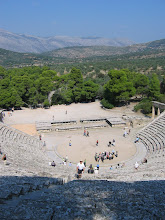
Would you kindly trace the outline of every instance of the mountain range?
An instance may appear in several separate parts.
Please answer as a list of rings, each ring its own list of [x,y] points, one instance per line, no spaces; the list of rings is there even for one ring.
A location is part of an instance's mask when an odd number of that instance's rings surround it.
[[[66,47],[83,46],[109,46],[122,47],[134,44],[136,43],[132,41],[127,39],[113,39],[98,37],[78,37],[58,36],[54,36],[45,38],[41,37],[31,36],[23,34],[17,34],[1,29],[0,30],[0,48],[16,52],[29,53],[40,53]]]

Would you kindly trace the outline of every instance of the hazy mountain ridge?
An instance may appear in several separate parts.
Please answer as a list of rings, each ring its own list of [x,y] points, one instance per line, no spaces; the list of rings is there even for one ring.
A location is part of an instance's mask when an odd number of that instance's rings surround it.
[[[129,62],[131,60],[143,60],[153,58],[161,58],[162,62],[165,60],[165,39],[161,39],[163,40],[159,40],[142,44],[138,44],[126,47],[115,47],[105,46],[75,47],[71,47],[59,49],[47,52],[41,54],[27,53],[19,53],[3,49],[0,49],[0,65],[8,68],[13,67],[31,66],[32,65],[39,66],[48,65],[53,66],[57,64],[61,65],[61,64],[65,65],[70,63],[95,62],[106,62],[114,60],[117,61],[121,61],[121,60]]]
[[[33,36],[26,35],[22,34],[18,34],[12,33],[8,31],[0,29],[0,48],[13,51],[18,52],[40,53],[53,50],[59,48],[78,46],[116,46],[118,47],[123,46],[127,46],[136,43],[127,39],[112,39],[97,37],[85,37],[87,38],[81,37],[77,37],[57,36],[49,37],[45,38]]]
[[[59,49],[54,50],[52,51],[46,52],[41,55],[45,56],[44,55],[52,57],[56,57],[75,58],[84,58],[98,56],[110,56],[127,54],[132,53],[157,53],[164,52],[165,50],[165,39],[161,39],[163,40],[159,40],[142,44],[136,44],[131,46],[119,47],[106,46],[80,47],[70,47]]]

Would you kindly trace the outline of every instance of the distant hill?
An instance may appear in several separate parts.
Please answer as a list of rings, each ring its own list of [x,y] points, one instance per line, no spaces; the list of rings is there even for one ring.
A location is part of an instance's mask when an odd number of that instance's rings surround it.
[[[84,47],[71,47],[59,49],[43,53],[42,55],[44,56],[44,55],[52,57],[56,57],[75,58],[80,58],[95,57],[110,56],[126,54],[135,53],[146,53],[151,54],[157,52],[164,52],[165,50],[165,39],[161,39],[163,40],[159,40],[147,43],[141,44],[137,44],[129,46],[123,47],[102,46]]]
[[[32,64],[36,62],[35,61],[39,62],[39,57],[35,54],[34,56],[33,54],[21,53],[15,52],[3,49],[0,49],[0,65],[4,66],[5,67],[12,67],[16,66],[16,67],[20,66],[18,67],[29,65],[34,65]]]
[[[144,73],[148,73],[155,72],[159,74],[165,74],[165,39],[161,39],[163,40],[159,40],[143,44],[138,44],[130,46],[124,47],[97,46],[85,47],[71,47],[59,49],[47,52],[41,54],[27,53],[21,53],[13,52],[8,50],[0,49],[0,65],[7,68],[17,67],[32,66],[40,66],[47,65],[56,70],[58,73],[63,74],[69,72],[72,67],[74,66],[82,71],[84,75],[95,77],[95,74],[103,73],[107,73],[108,70],[117,68],[118,69],[127,68],[131,70]],[[99,75],[102,77],[104,75]]]
[[[23,52],[36,53],[40,53],[60,48],[78,46],[116,46],[118,47],[131,45],[136,43],[132,41],[127,39],[113,39],[94,37],[85,37],[87,38],[79,37],[58,36],[49,37],[45,38],[33,36],[12,33],[8,31],[0,29],[0,48],[17,52]]]

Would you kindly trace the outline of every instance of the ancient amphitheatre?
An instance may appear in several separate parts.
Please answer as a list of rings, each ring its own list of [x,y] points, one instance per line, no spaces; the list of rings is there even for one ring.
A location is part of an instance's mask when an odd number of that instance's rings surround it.
[[[38,137],[40,133],[42,136],[42,141],[45,141],[46,143],[45,151],[52,151],[52,155],[48,154],[51,156],[50,160],[53,159],[54,152],[53,151],[57,151],[62,158],[68,156],[69,160],[73,163],[78,163],[80,158],[86,159],[88,165],[91,164],[96,165],[94,158],[95,153],[107,151],[112,151],[113,148],[119,152],[119,156],[112,161],[107,161],[105,160],[104,164],[99,164],[103,166],[110,164],[116,164],[129,159],[136,153],[136,148],[133,142],[135,136],[131,137],[135,130],[131,127],[126,125],[120,125],[119,127],[113,128],[103,121],[99,122],[88,122],[80,123],[80,119],[85,118],[85,119],[118,117],[122,119],[122,115],[126,115],[132,117],[139,117],[140,115],[133,112],[133,105],[125,107],[118,108],[111,110],[106,110],[102,109],[99,102],[90,103],[65,105],[53,106],[49,109],[25,109],[18,111],[14,112],[11,117],[6,117],[5,120],[6,123],[24,132]],[[44,130],[37,132],[35,125],[35,121],[53,121],[54,117],[54,121],[59,120],[63,121],[68,120],[74,120],[77,122],[72,125],[72,127],[76,127],[81,126],[81,129],[58,131],[51,132],[49,131],[44,132]],[[124,130],[125,126],[127,131],[128,131],[130,127],[132,135],[131,133],[127,138],[123,138]],[[114,139],[116,140],[116,146],[110,148],[107,146],[108,142]],[[89,137],[83,137],[84,127],[88,126],[87,130],[88,130],[90,134]],[[67,125],[55,125],[54,128],[66,127],[70,127]],[[102,125],[107,127],[91,128],[95,125],[97,126]],[[69,147],[69,143],[70,139],[73,146]],[[97,139],[99,142],[99,146],[96,146]]]
[[[164,169],[165,161],[164,157],[165,137],[165,116],[164,112],[154,120],[144,117],[141,113],[137,114],[132,111],[134,104],[111,110],[105,110],[101,108],[99,102],[85,104],[77,104],[53,106],[49,109],[25,109],[13,112],[12,116],[9,116],[7,112],[3,123],[1,123],[1,148],[2,152],[7,154],[7,164],[0,162],[1,189],[0,196],[0,219],[123,219],[163,219],[165,207],[164,188],[164,184],[165,174]],[[98,175],[91,175],[87,173],[87,168],[81,180],[76,180],[75,175],[76,164],[80,158],[87,159],[87,164],[94,163],[93,157],[95,152],[103,151],[107,150],[107,142],[115,137],[116,143],[115,150],[119,151],[119,157],[115,158],[113,162],[105,162],[105,164],[100,164],[100,170]],[[36,131],[35,126],[35,121],[52,121],[54,115],[54,120],[65,121],[69,120],[76,121],[76,124],[66,125],[64,127],[81,127],[81,129],[74,130],[54,131]],[[101,128],[87,128],[90,134],[89,138],[83,136],[84,126],[95,125],[107,125],[105,121],[81,123],[79,119],[86,118],[102,118],[107,118],[116,117],[124,120],[127,124],[117,127],[113,127],[109,126]],[[64,166],[61,158],[67,155],[72,164]],[[124,128],[131,129],[131,133],[125,139],[123,136]],[[54,159],[57,165],[55,168],[48,165]],[[140,165],[139,169],[135,171],[134,165],[137,160]],[[115,168],[118,163],[126,163],[123,168]],[[141,161],[145,156],[148,160],[148,164],[142,164]],[[140,137],[139,143],[134,143],[136,136]],[[99,141],[99,147],[95,145],[97,138]],[[68,147],[70,139],[72,143],[72,147]],[[42,134],[42,141],[39,140],[39,134]],[[64,125],[59,124],[58,127],[63,129]],[[130,125],[130,121],[133,121],[133,129]],[[42,145],[44,140],[46,143],[46,147]],[[112,164],[113,170],[108,169]],[[51,127],[55,128],[56,124]]]

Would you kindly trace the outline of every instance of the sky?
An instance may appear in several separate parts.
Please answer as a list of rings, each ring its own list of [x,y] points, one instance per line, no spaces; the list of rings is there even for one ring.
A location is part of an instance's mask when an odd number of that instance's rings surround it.
[[[55,36],[90,37],[121,38],[125,38],[140,43],[161,39],[165,38],[165,0],[0,0],[0,29],[4,29],[14,33],[44,37]]]

